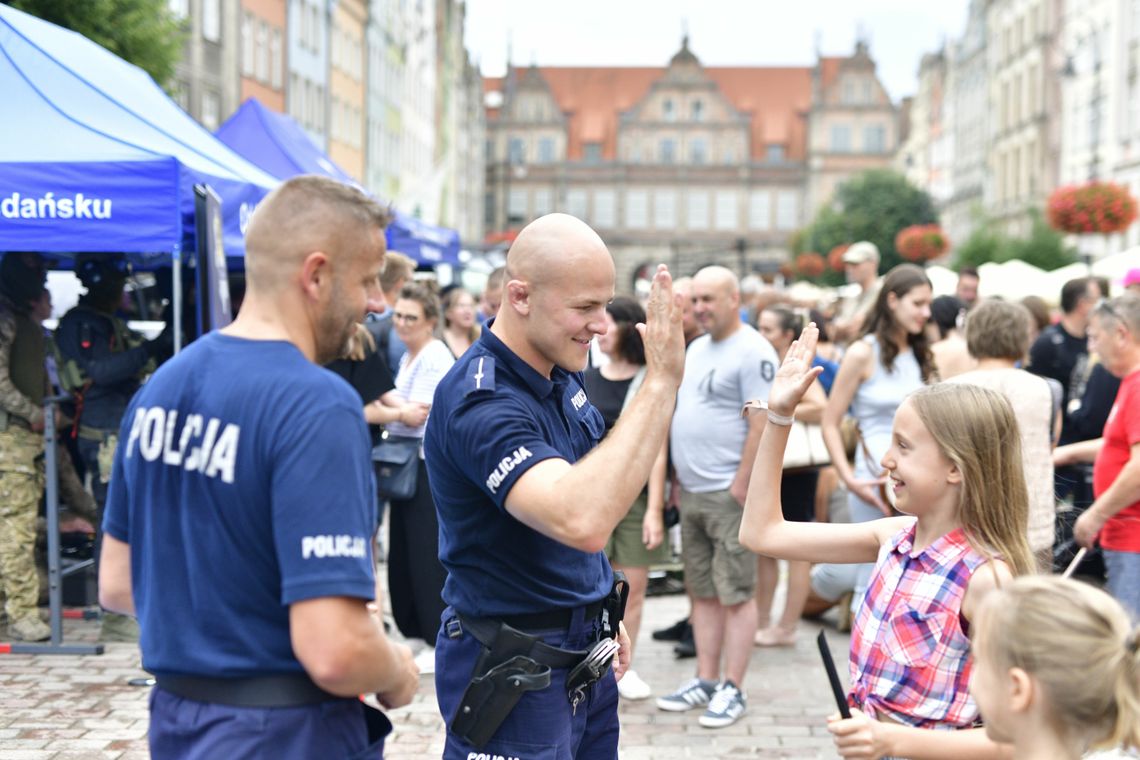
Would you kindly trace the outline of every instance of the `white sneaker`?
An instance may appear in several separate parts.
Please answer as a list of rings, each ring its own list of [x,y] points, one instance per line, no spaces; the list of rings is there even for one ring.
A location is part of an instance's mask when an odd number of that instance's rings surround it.
[[[623,677],[617,684],[618,690],[621,697],[628,700],[644,700],[651,696],[651,687],[639,677],[636,672],[632,670],[628,670]]]
[[[414,661],[421,675],[433,674],[435,671],[435,647],[425,647],[415,656]]]
[[[746,699],[744,694],[733,682],[726,680],[720,684],[712,697],[704,714],[700,717],[699,722],[701,726],[709,728],[718,728],[728,726],[736,722],[746,709]]]

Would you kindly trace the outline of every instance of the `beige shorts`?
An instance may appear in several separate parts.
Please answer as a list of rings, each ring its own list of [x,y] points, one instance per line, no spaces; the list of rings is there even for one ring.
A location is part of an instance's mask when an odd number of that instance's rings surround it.
[[[740,545],[738,537],[743,510],[729,490],[706,493],[682,492],[681,505],[682,553],[686,586],[695,597],[704,599],[715,598],[724,606],[735,606],[752,598],[755,590],[757,566],[756,555]]]

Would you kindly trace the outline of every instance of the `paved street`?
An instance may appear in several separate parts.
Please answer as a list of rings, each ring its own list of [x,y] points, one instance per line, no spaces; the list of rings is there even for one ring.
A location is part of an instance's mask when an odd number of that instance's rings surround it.
[[[110,643],[102,657],[0,655],[0,760],[62,760],[66,758],[146,758],[147,688],[129,685],[128,680],[143,676],[135,645]],[[658,711],[652,701],[622,704],[621,760],[664,760],[693,757],[833,758],[823,723],[832,703],[813,640],[818,625],[802,625],[796,649],[755,650],[746,687],[749,698],[749,711],[734,727],[712,730],[699,727],[696,713],[677,714]],[[651,597],[647,602],[645,627],[635,665],[640,675],[655,688],[655,694],[669,691],[694,673],[694,660],[675,661],[670,644],[651,641],[649,631],[672,623],[686,611],[685,596]],[[412,705],[391,714],[396,730],[389,742],[387,757],[397,760],[440,756],[442,745],[442,723],[437,712],[432,679],[423,677],[423,686]],[[97,622],[67,620],[64,639],[71,642],[95,640]],[[833,650],[843,658],[849,639],[832,631]]]

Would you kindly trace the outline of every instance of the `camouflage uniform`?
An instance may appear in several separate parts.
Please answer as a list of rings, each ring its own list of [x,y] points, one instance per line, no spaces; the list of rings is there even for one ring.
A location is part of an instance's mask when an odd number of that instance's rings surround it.
[[[5,607],[9,620],[14,622],[36,617],[39,594],[39,583],[34,563],[35,522],[43,489],[43,435],[30,429],[43,421],[42,399],[47,386],[47,374],[44,365],[44,341],[39,325],[27,314],[18,313],[6,298],[0,297],[0,440],[0,579],[6,599]],[[40,376],[37,381],[35,369],[38,365]]]

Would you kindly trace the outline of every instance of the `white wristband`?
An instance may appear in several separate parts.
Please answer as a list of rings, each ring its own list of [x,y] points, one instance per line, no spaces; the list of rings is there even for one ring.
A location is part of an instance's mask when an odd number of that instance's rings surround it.
[[[767,413],[768,421],[773,424],[781,426],[790,426],[795,422],[794,414],[789,416],[781,415],[774,412],[768,408]]]

